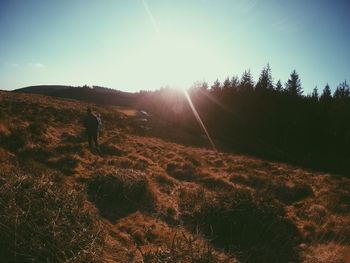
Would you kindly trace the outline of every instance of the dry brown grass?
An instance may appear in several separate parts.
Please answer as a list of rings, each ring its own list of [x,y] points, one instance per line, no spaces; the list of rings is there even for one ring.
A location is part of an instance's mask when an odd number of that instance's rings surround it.
[[[143,254],[143,258],[145,263],[234,263],[238,261],[228,258],[217,253],[209,243],[204,241],[200,237],[191,235],[184,232],[179,232],[174,234],[173,234],[171,243],[166,243],[166,242],[155,250],[148,251]]]
[[[180,198],[182,202],[181,207],[183,211],[183,220],[193,229],[198,229],[206,236],[211,239],[213,244],[221,248],[224,248],[241,255],[242,262],[283,262],[298,261],[298,255],[295,248],[300,240],[300,235],[298,231],[291,221],[286,218],[282,206],[270,199],[267,199],[243,189],[233,189],[229,191],[215,193],[206,191],[200,188],[193,192],[182,192]]]
[[[31,222],[37,220],[56,222],[51,216],[62,216],[62,223],[72,219],[72,225],[59,225],[67,235],[60,235],[60,249],[54,252],[62,258],[62,253],[72,241],[70,234],[75,230],[82,239],[73,244],[91,243],[91,236],[85,236],[78,229],[86,223],[85,216],[91,220],[91,226],[104,226],[106,236],[100,262],[195,262],[226,262],[225,260],[248,262],[329,262],[333,256],[338,263],[335,251],[346,251],[350,241],[349,178],[306,170],[286,164],[267,161],[241,155],[218,152],[202,148],[188,147],[153,137],[137,135],[137,124],[113,107],[94,107],[102,115],[103,129],[100,139],[102,155],[95,155],[89,151],[82,123],[87,104],[71,100],[49,98],[44,96],[0,92],[0,170],[6,178],[17,171],[17,167],[33,174],[52,174],[44,177],[18,174],[10,181],[4,180],[0,183],[10,189],[6,191],[17,198],[17,209],[7,210],[10,220],[0,216],[0,224],[10,225],[8,239],[17,236],[14,226],[17,218],[22,220],[21,227],[28,235],[33,233],[34,239],[27,238],[22,247],[39,254],[49,247],[37,245]],[[36,199],[33,191],[22,192],[16,183],[19,179],[33,183],[33,189],[51,190]],[[17,211],[30,203],[40,204],[46,212],[28,209],[28,216],[24,217]],[[0,251],[11,251],[9,244],[3,242]],[[64,215],[59,207],[66,207]],[[75,198],[79,196],[79,203]],[[67,258],[71,256],[67,251]]]
[[[273,194],[276,198],[277,199],[287,204],[290,204],[304,199],[312,196],[313,194],[312,188],[309,185],[302,181],[289,181],[285,182],[281,181],[275,181],[277,182],[273,182],[268,188],[267,191],[268,191]]]
[[[208,240],[203,239],[200,235],[192,234],[183,228],[175,227],[171,227],[162,221],[140,213],[141,212],[135,212],[128,217],[120,220],[117,225],[119,237],[124,243],[128,243],[130,247],[135,247],[135,254],[142,258],[142,262],[148,263],[169,262],[187,262],[200,262],[235,263],[237,261],[224,254],[223,252],[215,250]]]
[[[304,263],[350,263],[350,246],[342,246],[332,242],[331,243],[325,244],[318,244],[314,246],[310,246],[304,254],[305,254],[305,259]]]
[[[146,177],[143,173],[128,169],[117,169],[106,173],[103,171],[95,174],[89,182],[88,187],[88,193],[91,201],[95,203],[103,217],[105,217],[114,222],[119,218],[131,213],[137,210],[141,210],[145,211],[154,209],[156,202],[156,195],[153,189],[150,185]]]
[[[0,174],[0,220],[1,224],[0,231],[1,238],[0,245],[0,253],[2,262],[42,262],[46,261],[53,262],[100,262],[103,245],[104,234],[102,229],[95,217],[83,209],[84,205],[84,195],[78,190],[67,191],[60,184],[54,183],[52,177],[45,175],[36,176],[19,171],[15,173]]]

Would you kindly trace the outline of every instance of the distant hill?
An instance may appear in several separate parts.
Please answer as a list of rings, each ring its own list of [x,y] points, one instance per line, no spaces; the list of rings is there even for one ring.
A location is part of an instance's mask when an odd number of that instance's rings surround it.
[[[136,93],[125,92],[108,88],[96,86],[90,87],[88,86],[78,87],[59,85],[40,85],[36,86],[31,86],[17,89],[12,92],[23,93],[40,94],[55,97],[74,99],[104,105],[108,105],[129,106],[134,105],[137,95]]]

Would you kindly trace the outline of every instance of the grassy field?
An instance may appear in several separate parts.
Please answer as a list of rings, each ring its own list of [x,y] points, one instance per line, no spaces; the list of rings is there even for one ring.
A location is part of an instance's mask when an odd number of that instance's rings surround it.
[[[82,122],[88,104],[66,99],[56,99],[38,95],[20,94],[0,92],[0,262],[201,262],[278,262],[335,263],[350,262],[350,179],[343,176],[322,173],[242,155],[225,153],[204,148],[189,147],[142,134],[135,124],[133,111],[129,109],[125,111],[113,107],[97,106],[93,108],[102,115],[103,127],[100,139],[102,155],[89,152]]]

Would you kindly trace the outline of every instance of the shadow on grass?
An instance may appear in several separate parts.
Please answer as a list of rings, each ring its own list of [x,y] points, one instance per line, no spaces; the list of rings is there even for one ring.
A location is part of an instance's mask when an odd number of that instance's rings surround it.
[[[75,159],[70,156],[63,156],[63,157],[51,159],[48,163],[49,167],[60,171],[64,174],[68,176],[70,176],[74,174],[74,171],[78,164],[78,160]]]
[[[78,134],[73,134],[66,132],[62,134],[62,138],[61,138],[63,143],[70,143],[72,144],[77,143],[81,143],[85,141],[87,141],[87,136],[85,132],[82,132]]]
[[[301,239],[301,236],[296,227],[290,220],[288,220],[281,205],[269,199],[254,195],[245,190],[236,190],[230,191],[224,191],[217,194],[209,194],[205,191],[193,192],[182,192],[179,197],[183,220],[192,232],[200,231],[206,237],[212,240],[212,244],[221,249],[224,249],[239,255],[242,262],[246,262],[250,263],[257,262],[300,262],[297,250],[297,246]]]
[[[92,179],[88,183],[88,192],[89,200],[95,204],[99,211],[101,216],[109,220],[110,222],[115,223],[118,219],[123,217],[138,210],[145,211],[150,211],[154,209],[156,201],[156,196],[146,177],[143,173],[129,169],[119,169],[114,171],[106,173],[101,173],[94,175]]]

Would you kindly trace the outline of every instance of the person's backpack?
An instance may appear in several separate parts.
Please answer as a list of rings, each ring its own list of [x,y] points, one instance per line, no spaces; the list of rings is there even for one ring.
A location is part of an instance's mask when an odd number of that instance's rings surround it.
[[[94,114],[96,121],[97,130],[100,131],[101,131],[102,127],[102,121],[100,116],[96,114]]]
[[[100,131],[102,127],[102,122],[101,118],[98,114],[94,113],[93,113],[89,115],[86,120],[86,124],[85,124],[88,131],[93,132]]]
[[[102,121],[100,116],[96,116],[97,122],[97,130],[100,131],[102,130]]]

